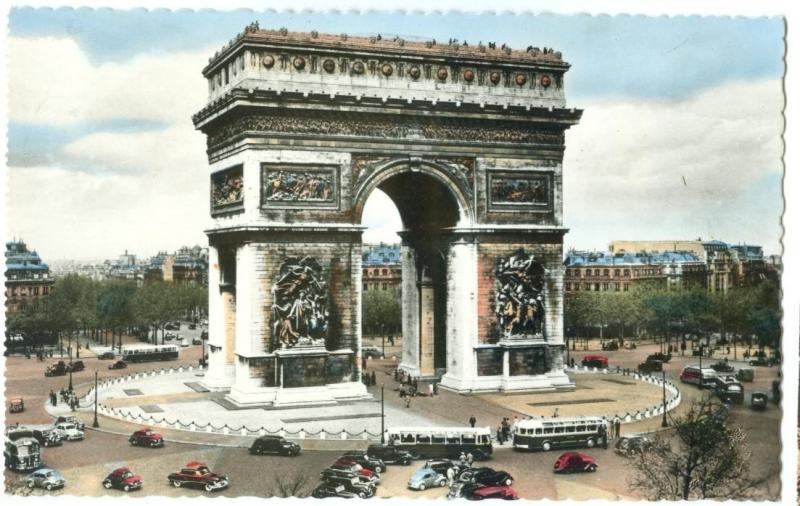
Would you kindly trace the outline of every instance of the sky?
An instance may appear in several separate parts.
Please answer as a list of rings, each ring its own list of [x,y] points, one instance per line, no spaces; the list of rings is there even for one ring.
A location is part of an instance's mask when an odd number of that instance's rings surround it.
[[[506,43],[513,47],[548,46],[560,51],[572,66],[565,79],[567,104],[585,110],[581,123],[567,131],[564,165],[564,224],[571,230],[564,239],[567,248],[604,250],[615,239],[717,239],[732,243],[761,244],[767,253],[780,253],[782,194],[784,24],[781,18],[510,15],[319,14],[236,11],[44,9],[14,8],[9,13],[7,51],[8,85],[8,168],[6,176],[6,235],[24,239],[47,260],[114,258],[126,250],[145,255],[206,241],[202,230],[208,227],[208,166],[203,135],[193,129],[190,116],[204,106],[207,88],[200,72],[212,54],[249,23],[257,20],[261,27],[360,35],[395,34],[409,38]],[[364,212],[365,242],[394,241],[401,226],[396,210],[385,196],[376,191]]]

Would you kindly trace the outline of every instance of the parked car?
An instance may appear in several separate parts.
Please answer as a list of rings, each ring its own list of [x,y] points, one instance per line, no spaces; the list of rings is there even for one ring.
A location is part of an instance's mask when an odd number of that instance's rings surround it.
[[[124,360],[118,360],[109,365],[108,368],[110,370],[114,370],[127,368],[127,364]]]
[[[204,463],[193,461],[188,463],[179,471],[168,475],[167,479],[170,484],[177,488],[184,486],[188,486],[204,488],[208,492],[219,490],[225,488],[230,484],[227,476],[212,472]]]
[[[663,371],[663,362],[656,360],[651,360],[649,359],[645,362],[639,364],[637,368],[640,374],[648,374],[654,372],[659,372]]]
[[[39,428],[33,428],[33,436],[39,443],[41,445],[45,447],[59,446],[63,444],[63,434],[53,427],[43,427]]]
[[[56,417],[55,424],[64,423],[70,423],[75,425],[77,429],[82,431],[85,430],[85,423],[77,417],[73,415],[64,415]]]
[[[191,340],[192,345],[201,345],[203,342],[201,338],[196,337]]]
[[[754,381],[754,370],[751,368],[740,368],[736,373],[736,379],[741,382],[750,382]]]
[[[49,491],[58,488],[65,487],[66,481],[61,474],[54,470],[49,468],[40,468],[27,476],[26,483],[28,488],[42,488]]]
[[[348,451],[341,456],[337,462],[346,460],[360,465],[365,468],[381,474],[386,470],[386,464],[380,459],[369,457],[365,451]]]
[[[597,465],[595,461],[591,456],[578,452],[571,451],[561,454],[554,464],[553,468],[555,473],[592,472],[597,471]]]
[[[428,460],[424,466],[424,468],[432,469],[443,476],[447,476],[448,469],[453,468],[455,477],[458,477],[467,467],[458,462],[450,460],[442,459],[438,460],[434,459],[432,460]]]
[[[409,452],[390,445],[370,445],[366,452],[369,457],[379,459],[388,464],[392,464],[409,465],[413,459],[412,458]]]
[[[614,451],[619,454],[625,456],[631,456],[645,451],[652,447],[652,441],[646,436],[638,434],[629,434],[618,438],[615,444]]]
[[[479,486],[472,489],[468,489],[468,495],[463,496],[467,499],[472,500],[495,499],[514,500],[519,499],[517,492],[512,487],[504,485],[497,486],[493,485],[488,486]]]
[[[470,468],[465,470],[460,474],[459,479],[461,481],[476,483],[484,485],[505,485],[510,486],[513,482],[513,477],[508,473],[501,470],[497,470],[487,467],[481,467],[477,468]]]
[[[164,326],[165,330],[180,330],[181,326],[180,322],[176,321],[174,322],[169,322]]]
[[[196,328],[196,323],[192,323],[194,322],[190,323],[189,322],[188,329],[193,330],[197,329]]]
[[[114,352],[112,351],[107,351],[100,353],[97,357],[98,359],[103,360],[113,360],[116,356]]]
[[[603,368],[608,368],[608,358],[604,356],[600,355],[588,355],[583,358],[581,364],[586,367]]]
[[[360,480],[358,476],[353,476],[349,477],[345,476],[332,476],[324,480],[326,484],[335,487],[342,487],[346,491],[354,494],[360,498],[367,498],[372,497],[375,493],[375,486],[370,483],[366,483]]]
[[[366,477],[370,481],[376,484],[380,482],[379,474],[365,468],[357,464],[334,464],[320,472],[320,477],[324,480],[331,476],[343,476],[341,475],[349,476],[353,475]]]
[[[603,342],[601,346],[602,350],[607,351],[617,351],[619,348],[619,343],[615,340],[609,340],[611,341],[607,341]]]
[[[666,354],[661,352],[657,352],[657,353],[652,354],[647,357],[646,361],[659,361],[663,363],[667,363],[671,360],[672,356],[671,354]]]
[[[749,361],[749,366],[761,366],[772,367],[775,363],[774,359],[770,358],[758,357]]]
[[[176,339],[180,336],[177,333],[173,332],[166,332],[164,336],[164,340],[166,341],[170,341],[174,339]]]
[[[137,475],[127,467],[121,467],[113,471],[103,480],[102,484],[104,488],[109,489],[113,488],[120,489],[126,492],[133,490],[141,489],[143,485],[141,477]]]
[[[73,423],[65,422],[55,424],[55,429],[59,431],[64,435],[64,439],[68,441],[80,441],[84,439],[85,433],[81,430]]]
[[[327,498],[331,497],[348,498],[355,498],[360,496],[358,494],[347,490],[345,486],[340,484],[334,484],[323,482],[314,489],[311,494],[313,498]]]
[[[300,453],[301,448],[297,443],[291,442],[280,436],[265,435],[258,438],[254,441],[249,450],[250,453],[255,455],[272,454],[291,456],[295,456]]]
[[[753,392],[751,395],[751,408],[757,410],[766,410],[768,403],[768,394],[763,392]]]
[[[134,432],[129,438],[129,443],[133,446],[158,447],[164,447],[164,440],[162,435],[154,432],[152,428],[146,427]]]
[[[742,403],[744,399],[744,390],[741,384],[737,383],[724,383],[718,385],[715,390],[716,395],[724,402]]]
[[[718,361],[710,366],[713,370],[719,373],[730,373],[734,372],[734,367],[726,361],[724,360],[722,361]]]
[[[410,489],[421,491],[433,487],[441,487],[445,486],[447,482],[447,478],[430,468],[423,468],[416,471],[409,480],[407,486]]]
[[[47,377],[62,376],[67,374],[67,369],[66,365],[64,361],[59,361],[56,363],[52,364],[45,369],[44,374]]]
[[[66,371],[69,372],[77,372],[82,371],[86,368],[83,362],[84,361],[78,360],[71,363],[66,364]]]
[[[11,398],[9,402],[9,413],[19,413],[24,411],[24,400],[21,398]]]
[[[381,349],[376,346],[363,346],[362,349],[362,356],[366,358],[382,358],[383,356]]]

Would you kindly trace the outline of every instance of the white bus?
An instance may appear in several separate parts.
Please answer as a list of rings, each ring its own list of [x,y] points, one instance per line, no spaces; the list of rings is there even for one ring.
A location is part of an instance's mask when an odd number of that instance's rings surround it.
[[[513,448],[548,451],[553,448],[562,447],[593,447],[607,443],[607,421],[599,417],[585,416],[587,417],[573,417],[521,420],[514,425]]]
[[[493,453],[491,431],[488,427],[477,428],[463,427],[403,427],[387,429],[388,444],[408,452],[413,459],[426,458],[458,458],[461,453],[467,454],[471,453],[476,460],[485,460],[490,458]]]
[[[157,345],[155,346],[136,346],[123,348],[122,353],[122,359],[126,362],[136,362],[174,360],[178,358],[178,347],[175,345]]]

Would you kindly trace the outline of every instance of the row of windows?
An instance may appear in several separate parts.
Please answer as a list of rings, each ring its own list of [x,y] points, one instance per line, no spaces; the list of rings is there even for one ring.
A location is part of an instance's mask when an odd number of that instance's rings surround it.
[[[41,293],[40,291],[40,287],[34,287],[27,289],[24,287],[12,287],[6,290],[6,297],[19,295],[20,296],[32,295],[33,296],[44,295],[48,295],[50,287],[46,286],[41,287]]]
[[[584,276],[604,276],[609,277],[611,270],[609,269],[594,269],[589,268],[585,269],[566,269],[566,276],[573,276],[580,277],[582,272]],[[618,277],[622,274],[623,277],[630,277],[630,269],[614,269],[613,272],[615,277]]]
[[[363,291],[376,290],[380,289],[385,291],[387,290],[399,288],[399,285],[384,282],[379,285],[377,283],[373,284],[365,283],[363,285]]]
[[[618,291],[629,291],[629,283],[571,283],[565,283],[565,291],[611,291],[609,290]]]
[[[370,270],[371,269],[364,269],[362,273],[366,276],[390,275],[389,269],[384,268],[382,269],[376,269],[378,268]],[[398,273],[399,273],[399,270],[393,270]]]
[[[559,434],[570,433],[591,432],[593,433],[597,431],[597,425],[565,425],[567,426],[562,426],[538,428],[518,429],[518,434],[525,435]]]

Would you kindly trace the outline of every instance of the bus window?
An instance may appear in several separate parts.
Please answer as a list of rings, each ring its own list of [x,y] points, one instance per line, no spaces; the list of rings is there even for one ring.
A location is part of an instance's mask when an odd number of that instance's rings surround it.
[[[413,434],[402,434],[401,437],[401,442],[406,443],[412,443],[416,440],[415,439]]]
[[[568,433],[574,433],[576,429],[575,430],[575,426],[566,426],[565,428],[565,432]]]
[[[597,426],[595,425],[589,425],[588,428],[589,431],[594,432],[597,430]]]
[[[587,426],[585,425],[578,425],[576,429],[577,432],[586,432],[587,428]]]
[[[432,438],[432,443],[435,444],[444,444],[445,442],[445,437],[442,435],[433,435]]]
[[[553,428],[551,427],[547,427],[545,428],[544,429],[544,434],[552,434],[553,432]]]
[[[456,436],[450,435],[448,436],[447,437],[447,444],[454,444],[456,445],[461,444],[461,440],[460,436]]]
[[[489,442],[489,436],[487,435],[481,435],[480,437],[479,435],[479,440],[480,444],[488,444]]]
[[[463,444],[475,444],[476,440],[476,436],[473,434],[463,434],[462,437]]]
[[[554,429],[555,434],[560,434],[564,433],[564,427],[555,427],[555,431]]]
[[[417,442],[420,443],[426,444],[430,444],[431,440],[430,436],[428,435],[417,435]]]
[[[535,434],[537,435],[541,435],[542,433],[542,428],[536,428],[535,430]]]

